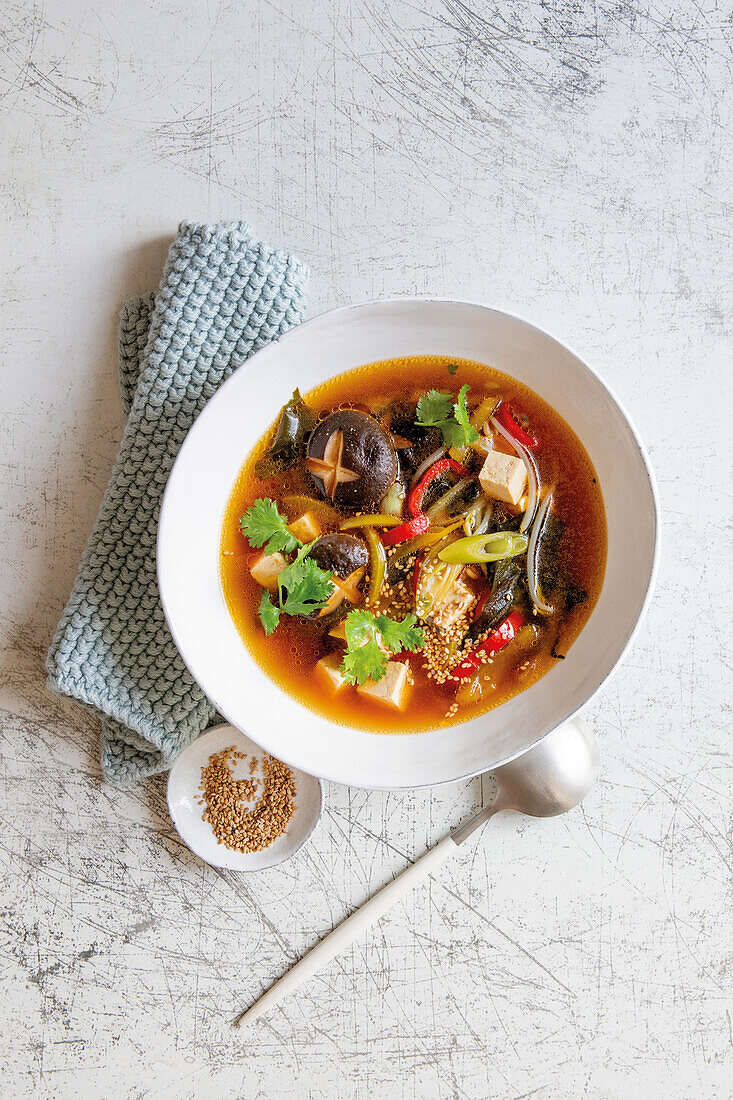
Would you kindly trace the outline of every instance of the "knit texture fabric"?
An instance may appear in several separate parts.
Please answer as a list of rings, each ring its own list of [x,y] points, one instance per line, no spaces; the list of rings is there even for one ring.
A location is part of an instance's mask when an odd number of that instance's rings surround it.
[[[108,781],[122,785],[169,767],[176,754],[217,718],[214,708],[186,669],[165,622],[157,588],[155,548],[160,503],[171,467],[193,421],[217,388],[246,358],[303,319],[308,271],[297,259],[255,240],[247,223],[214,226],[183,222],[171,247],[158,293],[128,300],[121,311],[119,365],[122,402],[128,416],[117,460],[70,598],[47,657],[48,687],[95,709],[102,720],[101,770]]]

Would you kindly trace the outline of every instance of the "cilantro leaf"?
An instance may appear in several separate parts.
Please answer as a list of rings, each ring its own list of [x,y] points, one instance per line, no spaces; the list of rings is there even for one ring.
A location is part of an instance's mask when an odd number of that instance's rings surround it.
[[[460,388],[456,403],[451,394],[440,391],[431,390],[420,398],[417,407],[417,424],[421,426],[440,427],[446,447],[459,448],[476,441],[479,433],[471,426],[466,401],[466,396],[470,388],[467,384]]]
[[[424,636],[421,630],[415,627],[416,617],[410,613],[399,623],[382,614],[375,616],[367,610],[354,609],[348,614],[345,621],[345,630],[347,649],[340,669],[348,683],[364,684],[368,679],[376,683],[384,677],[388,660],[387,650],[397,652],[405,649],[413,651],[424,646]],[[380,646],[380,635],[384,648]]]
[[[325,606],[333,590],[333,583],[331,574],[323,570],[307,556],[312,546],[302,546],[293,562],[286,566],[278,576],[278,587],[280,607],[288,615],[308,614]]]
[[[374,616],[369,610],[354,609],[347,615],[344,626],[347,644],[348,648],[355,648],[375,638],[377,633]]]
[[[456,374],[459,368],[458,364],[452,363],[447,364],[447,369],[450,375],[453,376]]]
[[[407,614],[401,623],[393,620],[384,615],[378,615],[374,623],[382,636],[383,642],[388,649],[395,653],[405,650],[414,651],[423,647],[425,643],[425,638],[422,630],[415,626],[417,619],[414,614]]]
[[[417,415],[416,424],[427,427],[436,426],[442,426],[443,422],[452,417],[453,405],[453,399],[451,394],[435,390],[431,390],[420,397],[417,406]]]
[[[471,426],[466,401],[466,396],[471,386],[465,385],[460,388],[457,400],[453,407],[455,420],[464,434],[463,446],[475,442],[478,438],[478,433],[476,429]]]
[[[290,552],[302,544],[288,529],[286,519],[280,513],[275,502],[269,498],[258,498],[240,519],[240,529],[253,547],[261,547],[266,544],[265,554],[271,554],[278,551]]]
[[[466,444],[465,433],[461,425],[454,420],[445,421],[441,426],[441,430],[443,434],[443,440],[447,448],[463,448]]]
[[[362,684],[369,680],[376,683],[386,675],[387,656],[380,647],[376,639],[372,638],[353,649],[348,648],[340,669],[346,681],[353,684]]]
[[[275,606],[271,601],[267,591],[263,590],[258,612],[259,617],[267,637],[275,630],[278,625],[281,612],[279,607]]]

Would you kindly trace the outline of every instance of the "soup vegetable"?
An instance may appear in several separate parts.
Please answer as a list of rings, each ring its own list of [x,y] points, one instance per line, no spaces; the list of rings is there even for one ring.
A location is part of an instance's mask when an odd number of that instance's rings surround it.
[[[600,489],[588,457],[571,429],[543,400],[518,382],[483,365],[428,356],[374,364],[342,375],[302,397],[297,389],[243,467],[223,521],[220,576],[226,601],[243,640],[268,674],[304,704],[343,724],[385,732],[409,732],[468,719],[523,690],[563,658],[591,612],[601,587],[606,555],[605,519]]]

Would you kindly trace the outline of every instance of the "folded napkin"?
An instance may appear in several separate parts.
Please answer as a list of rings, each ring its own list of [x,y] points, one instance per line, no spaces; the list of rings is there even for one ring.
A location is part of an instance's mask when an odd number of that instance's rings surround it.
[[[161,498],[174,460],[192,423],[215,390],[248,356],[303,320],[308,269],[292,256],[257,241],[246,222],[215,226],[183,222],[170,249],[158,292],[126,301],[120,316],[119,349],[120,387],[127,420],[117,460],[72,592],[47,657],[48,687],[97,710],[102,724],[101,764],[105,779],[121,785],[168,768],[176,755],[216,718],[214,708],[186,669],[165,622],[157,588],[155,546]]]

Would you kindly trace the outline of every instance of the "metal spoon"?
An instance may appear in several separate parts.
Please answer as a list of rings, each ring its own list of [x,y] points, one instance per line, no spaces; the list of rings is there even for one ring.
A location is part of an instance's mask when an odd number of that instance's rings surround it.
[[[535,817],[552,817],[573,809],[585,796],[597,780],[599,759],[597,740],[584,720],[576,718],[546,735],[538,744],[518,758],[494,770],[499,787],[495,799],[468,822],[448,836],[384,887],[322,940],[281,978],[253,1005],[235,1019],[234,1026],[251,1022],[278,1003],[374,924],[390,907],[441,866],[467,838],[498,812],[513,810]]]

